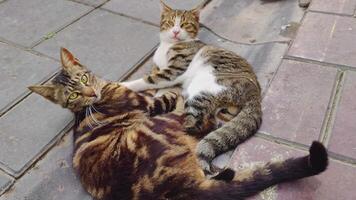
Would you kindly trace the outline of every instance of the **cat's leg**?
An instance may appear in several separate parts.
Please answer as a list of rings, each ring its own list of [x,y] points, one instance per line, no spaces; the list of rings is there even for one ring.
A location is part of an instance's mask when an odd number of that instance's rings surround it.
[[[161,96],[157,97],[151,97],[147,96],[143,97],[146,99],[147,104],[146,108],[148,113],[152,116],[167,113],[173,111],[176,107],[177,101],[179,97],[178,93],[169,91]]]
[[[191,97],[190,97],[186,100],[185,105],[185,120],[183,125],[186,130],[189,134],[198,134],[204,131],[203,129],[209,122],[212,118],[211,117],[216,111],[219,105],[216,101],[216,99],[213,94],[205,92],[203,92],[195,96]]]
[[[152,73],[151,74],[139,79],[131,81],[123,82],[121,84],[134,91],[141,91],[151,89],[158,89],[162,88],[171,87],[180,83],[182,81],[178,79],[178,76],[182,74],[170,68],[165,68],[167,69],[162,69],[157,71],[157,69]]]
[[[197,147],[196,152],[198,156],[202,167],[206,173],[211,173],[211,163],[213,159],[219,155],[228,151],[234,148],[239,144],[247,139],[256,133],[262,122],[262,118],[261,103],[259,96],[252,96],[244,102],[241,111],[232,119],[226,123],[221,127],[211,132],[207,135],[198,143]],[[230,100],[235,100],[235,102],[240,102],[239,97],[235,96],[237,97]]]

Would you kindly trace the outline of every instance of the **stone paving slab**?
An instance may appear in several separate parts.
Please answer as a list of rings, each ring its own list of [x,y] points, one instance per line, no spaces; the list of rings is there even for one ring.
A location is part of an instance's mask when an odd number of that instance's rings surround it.
[[[87,66],[93,71],[104,78],[114,80],[119,78],[133,66],[158,43],[158,28],[129,19],[125,17],[119,16],[106,11],[96,10],[59,33],[54,37],[46,41],[35,48],[37,50],[54,58],[59,59],[59,51],[60,47],[66,47]]]
[[[272,160],[276,161],[290,158],[291,157],[306,155],[308,152],[303,152],[292,149],[285,146],[279,145],[265,140],[257,137],[254,137],[239,145],[235,150],[232,156],[230,164],[230,168],[237,170],[237,174],[238,172],[244,169],[263,164]],[[277,188],[281,186],[274,186],[249,199],[256,199],[267,200],[272,199],[274,200],[277,195]]]
[[[111,0],[103,6],[103,8],[119,13],[146,21],[159,25],[160,19],[160,5],[159,0],[129,0],[131,1],[123,0]],[[198,4],[204,0],[165,0],[166,3],[173,8],[180,9],[191,9],[198,5]]]
[[[31,84],[39,83],[49,78],[48,76],[55,73],[58,69],[59,63],[47,58],[37,56],[17,48],[15,48],[3,43],[0,43],[0,70],[1,68],[0,78],[1,82],[0,87],[0,115],[4,114],[2,113],[3,109],[13,102],[13,100],[18,98],[28,93],[27,86]]]
[[[4,191],[9,188],[14,181],[14,179],[4,173],[5,172],[0,171],[0,195],[3,194]]]
[[[356,47],[352,41],[356,41],[356,18],[347,17],[324,14],[309,12],[306,16],[302,25],[299,30],[298,35],[292,45],[288,54],[293,56],[331,63],[346,65],[356,67]]]
[[[285,183],[272,187],[249,199],[258,200],[285,200],[289,199],[312,200],[317,200],[321,199],[326,200],[347,200],[356,198],[356,193],[353,192],[353,187],[356,182],[355,166],[350,166],[331,160],[329,167],[326,172],[325,172],[320,175],[288,183]],[[250,167],[256,164],[260,164],[272,160],[279,160],[297,156],[307,155],[308,153],[305,151],[296,150],[286,146],[277,144],[258,137],[254,137],[237,147],[232,157],[231,165],[229,166],[236,170],[241,170],[247,167]]]
[[[39,156],[42,152],[65,127],[70,122],[72,118],[70,113],[59,106],[52,103],[39,96],[39,95],[32,94],[10,111],[1,117],[0,124],[0,163],[6,166],[1,166],[4,170],[4,168],[10,173],[15,176],[19,176],[25,169],[31,165],[35,158]]]
[[[333,13],[349,15],[354,15],[356,7],[356,1],[354,0],[331,0],[326,3],[326,1],[324,0],[313,0],[309,8],[309,10],[315,11],[319,11]]]
[[[355,99],[356,95],[356,72],[346,72],[346,79],[341,98],[338,110],[337,111],[335,123],[332,132],[331,139],[329,144],[330,150],[336,153],[350,157],[356,159],[356,103]]]
[[[83,189],[72,167],[72,157],[73,145],[72,132],[63,138],[61,142],[57,145],[40,161],[28,172],[23,177],[17,181],[13,187],[13,189],[3,195],[0,200],[73,200],[90,200],[92,199]]]
[[[335,161],[331,160],[328,169],[323,173],[317,176],[304,179],[290,183],[282,184],[278,185],[278,194],[276,200],[292,200],[296,199],[305,200],[351,200],[356,199],[356,194],[354,188],[356,181],[356,170],[355,166],[352,166]]]
[[[52,32],[53,32],[89,11],[89,10],[93,8],[69,1],[63,0],[9,0],[11,1],[6,1],[0,4],[0,37],[18,44],[28,47],[32,45],[39,40]],[[37,8],[35,9],[28,9],[30,8]]]
[[[264,114],[262,126],[259,131],[278,137],[308,145],[314,140],[318,139],[334,85],[337,69],[324,67],[313,64],[284,60],[277,73],[263,101],[262,108]]]
[[[298,6],[298,1],[272,1],[250,0],[241,0],[237,1],[233,0],[215,0],[209,3],[202,13],[202,23],[213,30],[220,35],[231,40],[247,43],[254,42],[283,41],[289,41],[290,38],[282,36],[283,28],[290,24],[293,26],[301,20],[304,13],[303,9]]]

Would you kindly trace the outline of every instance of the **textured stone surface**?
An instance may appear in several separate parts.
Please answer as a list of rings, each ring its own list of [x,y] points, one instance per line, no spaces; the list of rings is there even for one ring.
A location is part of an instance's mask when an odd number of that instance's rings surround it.
[[[224,40],[203,29],[199,36],[204,42],[228,49],[235,52],[249,61],[249,62],[253,67],[256,74],[263,90],[264,91],[267,87],[274,74],[277,70],[282,58],[288,47],[288,44],[278,44],[274,43],[259,45],[246,45],[238,44]]]
[[[160,5],[159,0],[129,0],[131,1],[123,0],[112,0],[105,4],[103,8],[116,12],[140,19],[146,21],[157,24],[158,26],[160,19]],[[181,9],[191,9],[198,5],[198,4],[204,0],[166,0],[167,5],[171,6],[172,8]]]
[[[71,157],[73,149],[72,134],[69,134],[56,146],[39,162],[27,173],[17,181],[12,190],[4,194],[0,199],[1,200],[18,200],[20,199],[37,200],[91,200],[92,199],[83,189],[72,167],[72,157]]]
[[[38,83],[44,81],[49,75],[54,73],[58,68],[59,64],[54,61],[47,58],[37,56],[19,49],[11,47],[3,43],[0,43],[0,70],[1,68],[0,78],[1,82],[0,87],[0,107],[1,115],[4,107],[10,104],[13,100],[18,98],[29,92],[27,88],[29,85]]]
[[[317,176],[304,179],[291,183],[281,184],[278,188],[278,194],[276,200],[292,200],[296,199],[305,200],[347,200],[356,199],[356,194],[354,190],[354,187],[356,183],[356,179],[355,166],[351,166],[337,162],[331,160],[328,169],[323,173]]]
[[[356,41],[356,19],[354,18],[323,14],[309,12],[305,17],[303,25],[301,26],[296,39],[290,48],[289,55],[326,62],[347,65],[356,67],[356,47],[352,41]]]
[[[274,136],[309,145],[312,140],[318,139],[333,87],[336,74],[336,69],[328,68],[312,64],[284,60],[280,67],[263,101],[262,110],[263,108],[263,122],[260,131],[270,134]]]
[[[14,180],[14,179],[4,173],[5,172],[0,171],[0,195],[7,189],[10,187]]]
[[[331,151],[356,159],[356,103],[355,99],[356,93],[356,72],[347,72],[346,79],[339,106],[337,111],[336,120],[333,128],[332,133],[331,139],[329,145]]]
[[[356,7],[356,1],[354,0],[331,0],[326,3],[326,1],[324,0],[313,0],[309,8],[311,10],[316,11],[320,11],[334,13],[350,15],[353,15],[355,11]]]
[[[231,0],[214,0],[202,11],[202,23],[212,29],[220,35],[231,40],[248,43],[253,42],[280,41],[287,41],[291,39],[280,35],[281,31],[283,32],[284,27],[289,24],[299,23],[303,15],[303,9],[298,6],[298,1],[272,1],[250,0],[241,0],[237,1]]]
[[[34,158],[40,155],[41,151],[45,149],[46,147],[70,121],[72,118],[70,113],[59,106],[52,103],[39,96],[39,95],[32,94],[13,109],[11,110],[1,117],[0,124],[0,162],[5,165],[6,169],[11,173],[18,176],[24,169],[30,165]]]
[[[261,138],[254,137],[249,140],[238,146],[235,150],[232,156],[230,164],[230,168],[237,170],[237,174],[238,172],[256,165],[260,165],[266,163],[270,161],[277,161],[287,159],[291,157],[306,155],[307,152],[296,151],[296,150],[261,139]],[[276,195],[277,187],[272,187],[249,199],[259,199],[264,200],[275,199]]]
[[[134,65],[149,51],[157,44],[158,38],[155,33],[159,30],[155,27],[148,25],[104,11],[96,10],[58,34],[53,38],[36,47],[37,50],[58,59],[59,55],[59,48],[62,46],[67,48],[88,67],[97,74],[105,78],[112,79],[117,79],[125,73]]]
[[[12,1],[7,1],[0,4],[0,37],[2,37],[13,42],[26,46],[30,46],[35,42],[63,26],[69,23],[91,9],[91,8],[74,2],[63,0],[10,0]],[[37,8],[35,9],[28,9],[30,8]]]

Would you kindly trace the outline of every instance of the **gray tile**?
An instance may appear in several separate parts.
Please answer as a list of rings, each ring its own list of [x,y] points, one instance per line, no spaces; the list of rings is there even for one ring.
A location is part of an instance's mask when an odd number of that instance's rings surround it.
[[[106,11],[96,10],[69,27],[62,31],[53,38],[39,45],[35,49],[43,53],[58,59],[59,55],[59,49],[61,46],[67,48],[86,65],[96,73],[106,78],[112,79],[116,79],[120,77],[130,69],[134,65],[158,43],[158,28],[148,25],[120,16],[111,13]]]
[[[12,190],[4,194],[0,199],[1,200],[49,200],[47,199],[56,200],[91,200],[92,198],[85,192],[72,167],[72,153],[73,149],[72,134],[66,135],[61,143],[56,146],[40,161],[28,172],[15,183]]]
[[[204,29],[200,33],[201,40],[209,44],[213,44],[230,50],[235,52],[249,61],[258,77],[258,79],[264,92],[269,84],[270,80],[272,79],[280,64],[283,56],[289,46],[286,44],[271,43],[260,45],[245,45],[233,43],[219,38]]]
[[[0,195],[11,186],[14,181],[14,179],[4,173],[5,172],[0,171]]]
[[[129,0],[131,1],[123,0],[112,0],[102,7],[109,10],[130,16],[144,20],[144,21],[148,21],[152,23],[159,24],[160,16],[160,5],[159,0]],[[167,5],[171,6],[172,8],[181,9],[191,9],[198,5],[198,4],[204,0],[166,0]]]
[[[270,86],[262,103],[263,121],[260,131],[268,134],[302,144],[309,145],[312,141],[318,139],[321,131],[336,77],[337,69],[325,67],[319,65],[293,61],[284,60],[279,69]]]
[[[3,43],[0,43],[0,71],[1,69],[0,78],[1,82],[0,87],[0,111],[5,107],[10,104],[14,103],[13,101],[20,96],[28,92],[27,86],[41,82],[50,75],[57,71],[59,66],[59,63],[47,58],[37,56],[19,49],[11,47]]]
[[[11,0],[0,4],[0,37],[25,46],[29,46],[48,34],[69,23],[91,9],[91,7],[69,1],[63,0]]]
[[[353,41],[356,41],[356,19],[351,17],[346,17],[334,15],[315,13],[309,12],[304,19],[297,36],[290,49],[288,54],[292,56],[305,58],[320,61],[351,66],[356,68],[356,47]]]
[[[332,0],[325,3],[325,0],[313,0],[309,8],[309,10],[318,11],[328,12],[333,13],[350,15],[354,15],[354,14],[356,7],[356,1],[354,0]]]
[[[291,24],[291,29],[295,29],[295,25],[299,23],[304,13],[303,9],[298,6],[298,1],[291,0],[285,1],[272,1],[250,0],[241,0],[237,1],[233,0],[214,0],[202,11],[202,23],[213,30],[220,35],[231,40],[247,43],[254,42],[279,41],[289,41],[291,38],[282,36],[284,32],[284,27],[289,24]]]
[[[0,161],[9,172],[16,176],[23,172],[31,163],[47,146],[63,129],[72,119],[70,112],[46,100],[38,95],[32,94],[30,96],[0,118]]]

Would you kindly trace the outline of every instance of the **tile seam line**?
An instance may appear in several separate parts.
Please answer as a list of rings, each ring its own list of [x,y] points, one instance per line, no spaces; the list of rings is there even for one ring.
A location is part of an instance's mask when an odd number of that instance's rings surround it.
[[[319,137],[319,141],[321,141],[324,145],[328,147],[330,138],[331,138],[332,134],[332,129],[334,125],[337,111],[340,103],[340,99],[342,94],[343,89],[345,80],[345,71],[338,70],[330,99],[329,101],[328,108],[325,114],[321,131]]]
[[[7,113],[9,112],[34,92],[28,91],[27,91],[18,96],[10,103],[4,107],[5,108],[0,109],[0,119]],[[45,77],[37,83],[42,85],[46,83],[52,79],[59,71],[60,70],[56,69],[50,75]],[[35,82],[34,84],[36,84]]]
[[[33,55],[36,56],[53,60],[54,61],[58,62],[59,60],[47,55],[33,49],[31,49],[29,48],[5,39],[0,37],[0,43],[2,43],[4,45],[11,46],[9,47],[17,49],[23,51],[24,51]]]
[[[52,31],[48,32],[50,33],[54,33],[54,36],[50,38],[46,39],[46,36],[41,37],[40,39],[34,42],[30,45],[29,46],[30,49],[33,49],[44,42],[53,38],[57,36],[55,35],[64,30],[68,27],[82,19],[84,17],[88,15],[94,11],[98,9],[96,8],[90,7],[89,11],[86,12],[81,15],[68,23],[65,24]],[[82,5],[81,3],[80,5]],[[88,5],[87,7],[89,7]]]
[[[308,152],[310,146],[296,142],[291,141],[281,138],[273,136],[264,132],[258,132],[255,136],[266,141],[283,146],[296,150],[306,152]],[[356,168],[356,159],[352,158],[339,154],[333,152],[328,150],[329,158],[336,161],[341,163],[344,164],[350,165]]]
[[[66,0],[83,6],[89,7],[90,9],[86,12],[76,18],[70,22],[67,23],[53,31],[48,33],[55,33],[53,37],[55,37],[55,35],[64,30],[68,27],[82,19],[84,17],[90,14],[96,10],[100,10],[100,7],[106,4],[106,3],[111,0],[106,0],[106,1],[96,6],[85,5],[85,4],[70,0]],[[32,49],[33,49],[47,40],[51,39],[52,38],[47,39],[45,36],[39,39],[39,40],[32,43],[29,48]]]
[[[327,62],[321,61],[316,60],[307,58],[300,57],[296,56],[286,55],[285,54],[284,59],[289,60],[301,62],[313,64],[316,64],[325,67],[337,69],[345,71],[356,71],[356,67],[355,67],[348,65],[339,64]]]
[[[13,179],[11,180],[1,188],[0,189],[1,190],[0,193],[0,197],[5,193],[14,185],[15,181],[15,179]]]
[[[74,2],[80,4],[91,7],[96,8],[105,4],[111,0],[106,0],[102,3],[97,5],[92,4],[83,2],[81,2],[78,0],[66,0],[69,1]]]
[[[310,9],[306,12],[311,13],[324,14],[329,15],[340,16],[342,17],[355,18],[355,15],[354,14],[350,14],[336,13],[326,11],[310,10]]]

